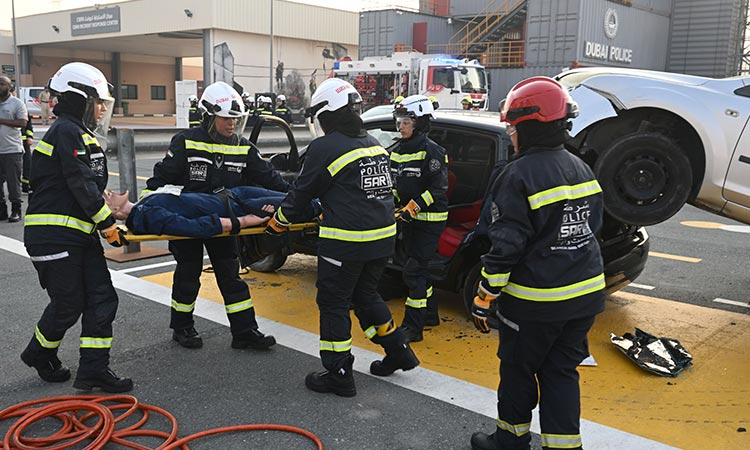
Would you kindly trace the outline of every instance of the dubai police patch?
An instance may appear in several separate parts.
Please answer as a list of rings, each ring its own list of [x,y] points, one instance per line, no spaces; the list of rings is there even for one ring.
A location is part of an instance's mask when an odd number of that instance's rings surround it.
[[[441,169],[441,165],[440,161],[436,159],[432,159],[429,163],[429,168],[430,172],[435,172]]]

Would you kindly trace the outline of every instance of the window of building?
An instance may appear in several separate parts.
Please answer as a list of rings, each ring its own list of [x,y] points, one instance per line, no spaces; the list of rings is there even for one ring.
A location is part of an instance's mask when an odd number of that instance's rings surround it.
[[[137,85],[121,84],[121,99],[126,100],[138,99]]]
[[[152,85],[151,88],[151,99],[154,100],[166,100],[166,87],[164,86]]]

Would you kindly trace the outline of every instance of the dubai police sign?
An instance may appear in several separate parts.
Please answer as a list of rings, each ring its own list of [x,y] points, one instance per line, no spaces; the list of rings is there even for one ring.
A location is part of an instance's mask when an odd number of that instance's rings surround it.
[[[102,8],[91,11],[75,12],[71,14],[71,35],[75,36],[115,32],[121,31],[120,10],[119,6],[108,8]]]
[[[633,52],[632,49],[615,46],[608,43],[604,43],[589,41],[584,41],[584,56],[588,58],[611,62],[628,64],[632,63]],[[608,8],[604,17],[604,33],[607,38],[611,40],[615,38],[620,24],[616,9]]]

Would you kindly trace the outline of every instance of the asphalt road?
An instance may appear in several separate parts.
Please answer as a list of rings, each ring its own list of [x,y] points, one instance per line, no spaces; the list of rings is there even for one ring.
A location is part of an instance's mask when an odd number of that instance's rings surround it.
[[[750,225],[712,214],[688,205],[668,221],[646,228],[651,238],[650,255],[644,271],[632,286],[625,287],[626,291],[746,314],[750,314],[750,273],[748,267],[750,252]],[[716,299],[739,303],[735,304],[722,303]],[[693,222],[706,222],[698,225],[707,228],[698,228]],[[714,227],[725,224],[724,229]]]

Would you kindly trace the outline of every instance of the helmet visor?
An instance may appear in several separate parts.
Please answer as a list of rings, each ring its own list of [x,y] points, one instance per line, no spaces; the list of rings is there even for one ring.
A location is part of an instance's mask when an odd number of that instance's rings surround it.
[[[97,98],[89,97],[86,102],[86,108],[82,120],[85,127],[95,135],[100,138],[106,139],[113,111],[114,99],[110,98]]]

